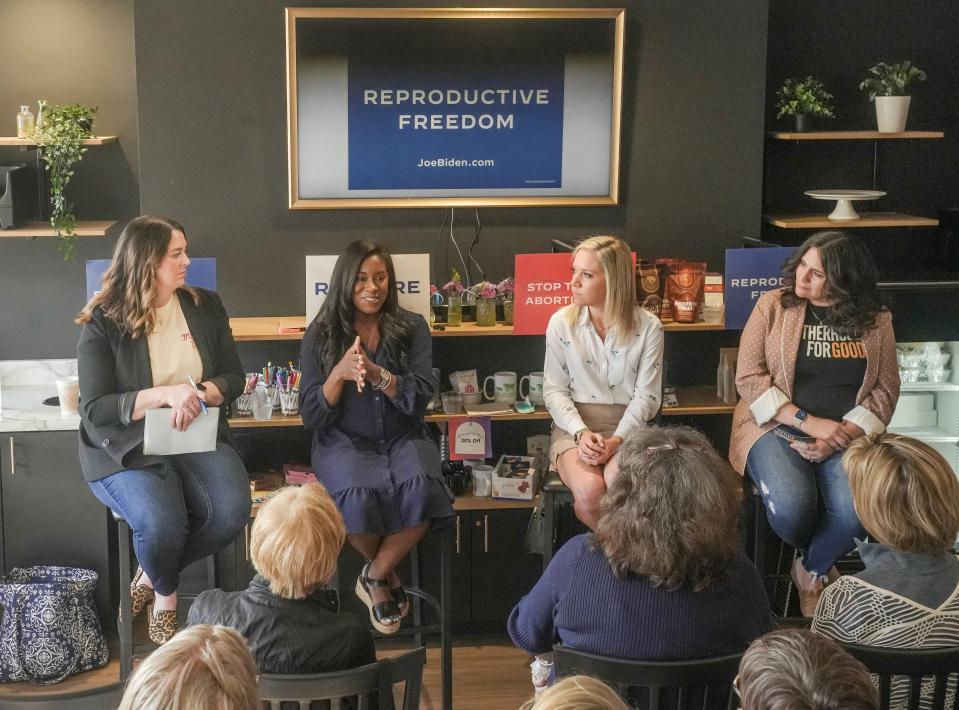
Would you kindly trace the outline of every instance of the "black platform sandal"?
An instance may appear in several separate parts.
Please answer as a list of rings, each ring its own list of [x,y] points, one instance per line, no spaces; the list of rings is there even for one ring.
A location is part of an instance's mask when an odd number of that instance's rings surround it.
[[[408,596],[404,587],[401,585],[397,587],[391,588],[391,594],[395,603],[397,604],[401,618],[406,618],[410,610],[411,604]]]
[[[371,563],[367,562],[364,566],[356,582],[355,591],[356,595],[369,609],[371,622],[374,628],[384,634],[394,634],[399,630],[402,617],[398,604],[392,599],[383,602],[373,603],[369,587],[389,588],[389,583],[383,580],[372,578],[368,576]]]

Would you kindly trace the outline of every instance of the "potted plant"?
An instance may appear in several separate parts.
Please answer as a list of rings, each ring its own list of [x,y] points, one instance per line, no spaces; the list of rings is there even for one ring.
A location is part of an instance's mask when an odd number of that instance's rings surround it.
[[[833,97],[825,88],[822,82],[814,77],[808,76],[802,79],[796,78],[787,78],[777,93],[777,119],[787,116],[793,116],[795,121],[795,132],[804,132],[809,130],[809,122],[811,117],[834,118],[833,108],[830,101]]]
[[[875,102],[878,132],[901,132],[905,130],[911,96],[905,94],[906,87],[914,80],[926,81],[926,73],[908,60],[889,65],[882,61],[869,69],[871,76],[860,82],[859,89],[869,92],[869,99]]]
[[[72,203],[67,200],[66,189],[74,173],[74,167],[81,159],[86,150],[82,143],[83,139],[92,135],[93,119],[97,109],[80,104],[48,106],[45,100],[39,100],[39,118],[30,136],[38,145],[39,157],[44,162],[49,179],[51,215],[50,222],[58,238],[58,249],[66,261],[72,258],[76,240],[74,232],[76,221]]]
[[[447,326],[458,327],[462,325],[462,296],[465,290],[462,284],[460,275],[455,269],[451,269],[451,279],[442,288],[446,296],[447,306]]]
[[[470,292],[474,298],[476,309],[476,326],[489,327],[496,325],[496,302],[499,296],[496,284],[488,281],[481,281],[473,286],[470,290]]]
[[[503,305],[503,320],[506,325],[513,325],[513,312],[515,284],[513,277],[509,276],[500,281],[496,286],[498,296]]]

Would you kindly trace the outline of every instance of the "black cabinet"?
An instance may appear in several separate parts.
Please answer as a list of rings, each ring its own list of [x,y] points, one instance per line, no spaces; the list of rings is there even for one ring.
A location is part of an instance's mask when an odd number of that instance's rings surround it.
[[[15,567],[42,565],[58,565],[92,569],[99,575],[96,598],[102,626],[114,628],[118,597],[111,580],[116,579],[116,564],[112,575],[110,570],[111,550],[115,549],[116,529],[108,510],[93,496],[80,471],[77,431],[8,432],[0,435],[0,564],[4,573]]]
[[[455,525],[452,560],[452,621],[456,632],[504,633],[507,616],[515,604],[528,592],[539,577],[542,565],[540,556],[527,554],[524,549],[524,539],[532,508],[458,511]],[[439,562],[438,535],[423,543],[423,587],[435,594],[439,594]]]

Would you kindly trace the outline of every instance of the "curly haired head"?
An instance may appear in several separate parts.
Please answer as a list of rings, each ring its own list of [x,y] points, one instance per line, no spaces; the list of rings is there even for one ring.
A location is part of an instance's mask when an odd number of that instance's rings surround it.
[[[824,323],[833,327],[841,334],[858,338],[875,326],[876,316],[885,306],[878,288],[879,271],[874,259],[860,238],[842,231],[830,230],[813,233],[786,262],[783,268],[784,284],[781,300],[782,305],[787,308],[805,305],[806,301],[795,294],[796,271],[807,251],[812,248],[817,248],[825,273],[824,298],[831,300]]]
[[[700,432],[685,426],[641,429],[631,433],[619,450],[619,473],[603,499],[601,517],[593,538],[619,576],[631,574],[648,577],[654,585],[663,585],[671,589],[687,584],[700,591],[726,580],[737,551],[737,530],[741,493],[741,481]]]

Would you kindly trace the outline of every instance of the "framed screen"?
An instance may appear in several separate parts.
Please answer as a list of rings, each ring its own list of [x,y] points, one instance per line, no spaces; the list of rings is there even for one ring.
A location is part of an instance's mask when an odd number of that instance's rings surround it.
[[[468,9],[286,8],[289,190],[291,209],[336,209],[341,208],[617,205],[625,10],[619,9]]]

